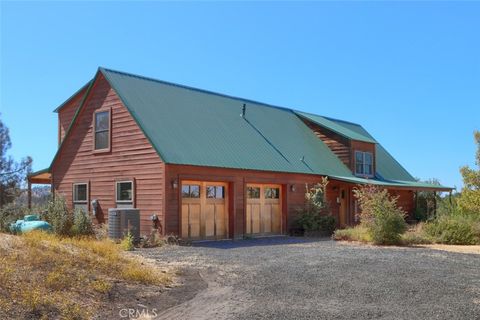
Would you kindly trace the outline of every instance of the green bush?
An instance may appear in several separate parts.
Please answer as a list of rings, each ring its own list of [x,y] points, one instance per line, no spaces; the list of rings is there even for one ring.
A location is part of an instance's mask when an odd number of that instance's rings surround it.
[[[321,182],[310,187],[306,185],[305,201],[304,208],[299,211],[298,217],[294,223],[294,225],[299,226],[303,232],[316,232],[318,231],[330,234],[335,230],[336,222],[335,218],[331,216],[330,207],[326,197],[326,188],[328,184],[328,178],[323,178]]]
[[[80,236],[90,236],[94,235],[94,231],[92,221],[89,215],[84,210],[80,209],[76,209],[74,212],[74,219],[73,223],[72,230],[73,235]]]
[[[0,231],[4,232],[8,232],[10,231],[9,227],[12,222],[13,224],[16,220],[20,220],[23,219],[26,214],[30,214],[28,208],[21,206],[19,206],[13,203],[10,203],[6,205],[0,210]]]
[[[426,234],[433,239],[434,242],[438,243],[460,245],[470,245],[480,243],[480,221],[476,221],[476,220],[466,216],[458,214],[446,215],[441,216],[436,219],[426,223],[424,229]]]
[[[134,239],[133,235],[129,232],[127,234],[121,242],[121,247],[126,251],[133,251],[134,249]]]
[[[50,223],[54,232],[55,233],[62,236],[67,236],[71,235],[73,223],[73,215],[69,211],[67,207],[65,199],[61,195],[57,194],[48,202],[47,211],[43,218]]]
[[[392,245],[401,243],[401,236],[407,229],[407,225],[405,221],[405,212],[397,206],[397,201],[398,197],[394,197],[390,196],[387,190],[370,185],[365,185],[354,190],[355,196],[358,200],[361,208],[360,219],[361,225],[367,229],[372,240],[376,244],[385,244]]]
[[[319,223],[319,231],[323,231],[329,233],[330,235],[335,231],[336,225],[336,219],[332,216],[321,216],[320,215],[318,225]]]

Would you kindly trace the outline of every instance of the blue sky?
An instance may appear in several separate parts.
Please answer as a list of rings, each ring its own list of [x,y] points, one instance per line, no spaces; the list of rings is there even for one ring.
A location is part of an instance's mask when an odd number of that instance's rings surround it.
[[[376,137],[413,175],[424,179],[437,177],[443,184],[461,186],[459,167],[466,164],[474,165],[473,131],[480,128],[480,2],[307,2],[303,3],[267,2],[226,3],[94,2],[15,2],[1,2],[0,110],[3,120],[10,129],[13,146],[11,154],[17,158],[27,155],[33,156],[35,170],[48,167],[57,147],[57,116],[52,111],[93,76],[98,66],[102,66],[315,113],[360,123]]]

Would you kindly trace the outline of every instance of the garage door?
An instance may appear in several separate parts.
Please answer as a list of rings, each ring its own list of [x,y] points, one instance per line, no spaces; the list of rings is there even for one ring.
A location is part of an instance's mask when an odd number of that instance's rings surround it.
[[[181,211],[182,229],[182,237],[192,239],[223,239],[228,237],[228,221],[227,190],[228,184],[219,182],[186,181],[182,181],[181,193],[182,201]]]
[[[282,226],[281,211],[282,213],[281,198],[281,185],[259,184],[247,184],[246,232],[248,234],[256,235],[269,234],[281,234]]]

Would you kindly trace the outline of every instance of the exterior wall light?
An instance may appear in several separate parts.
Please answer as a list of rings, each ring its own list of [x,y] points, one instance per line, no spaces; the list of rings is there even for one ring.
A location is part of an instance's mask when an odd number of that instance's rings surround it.
[[[296,190],[296,188],[294,184],[293,183],[290,187],[291,192],[295,192]]]
[[[177,189],[178,187],[178,181],[177,179],[173,179],[172,181],[172,185],[173,189]]]

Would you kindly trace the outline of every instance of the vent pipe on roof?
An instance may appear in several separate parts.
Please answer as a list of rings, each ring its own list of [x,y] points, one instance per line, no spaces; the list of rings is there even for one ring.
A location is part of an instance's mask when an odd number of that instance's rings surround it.
[[[246,104],[243,104],[242,111],[241,115],[239,115],[243,118],[245,118],[246,110]]]
[[[300,160],[301,162],[305,162],[305,156],[303,155]]]

